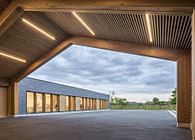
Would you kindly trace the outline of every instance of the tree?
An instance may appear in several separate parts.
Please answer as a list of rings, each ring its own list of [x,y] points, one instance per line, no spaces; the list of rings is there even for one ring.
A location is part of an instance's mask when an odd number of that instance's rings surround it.
[[[172,98],[170,98],[170,103],[172,104],[176,104],[176,87],[174,91],[172,91],[172,96],[171,94]]]
[[[156,97],[154,97],[152,101],[154,105],[155,104],[158,104],[159,103],[159,99]]]
[[[123,98],[116,97],[114,98],[113,99],[113,100],[111,104],[122,105],[127,105],[128,104],[127,99]]]

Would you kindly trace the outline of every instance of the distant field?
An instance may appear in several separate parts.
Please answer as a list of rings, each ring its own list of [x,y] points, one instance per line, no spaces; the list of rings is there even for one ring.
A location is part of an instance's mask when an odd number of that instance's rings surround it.
[[[176,110],[176,105],[110,105],[110,109],[115,110]]]

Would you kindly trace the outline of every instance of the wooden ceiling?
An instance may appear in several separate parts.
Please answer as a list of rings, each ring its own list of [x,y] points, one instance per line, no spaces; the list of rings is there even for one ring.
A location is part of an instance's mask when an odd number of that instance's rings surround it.
[[[185,15],[186,16],[181,16],[169,14],[151,14],[150,17],[153,41],[150,44],[146,21],[145,13],[141,12],[127,11],[119,11],[115,10],[112,14],[110,11],[98,11],[91,13],[88,11],[79,13],[79,11],[76,11],[79,15],[88,25],[95,33],[95,38],[110,40],[115,40],[120,41],[131,42],[141,44],[154,46],[164,48],[171,48],[188,51],[191,47],[191,16]],[[49,13],[44,13],[50,20],[55,22],[59,27],[69,34],[76,36],[82,36],[93,37],[79,22],[72,14],[71,12],[56,13],[52,12],[47,12]]]
[[[101,9],[97,8],[91,9],[79,9],[75,10],[79,15],[95,33],[95,36],[92,36],[71,13],[72,9],[58,9],[56,12],[52,7],[52,10],[32,10],[28,7],[26,10],[16,9],[0,27],[0,51],[26,59],[27,63],[22,63],[0,56],[0,86],[7,86],[12,78],[27,68],[32,64],[54,48],[68,37],[73,36],[79,36],[100,39],[133,43],[143,45],[160,48],[167,48],[186,52],[191,50],[191,20],[192,8],[177,9],[169,8],[153,8],[149,10],[151,8],[117,8]],[[46,31],[55,36],[56,40],[51,40],[30,27],[23,22],[22,23],[22,18],[27,19],[45,31]],[[146,12],[150,14],[150,18],[152,34],[153,39],[152,44],[149,40],[149,36],[145,16]],[[0,15],[3,13],[10,2],[6,0],[0,0]]]

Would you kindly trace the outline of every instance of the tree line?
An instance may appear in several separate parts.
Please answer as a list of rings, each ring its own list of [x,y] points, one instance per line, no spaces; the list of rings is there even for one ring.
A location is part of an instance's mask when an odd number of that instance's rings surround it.
[[[144,103],[138,103],[142,105],[144,105],[142,104],[149,105],[168,105],[166,104],[176,105],[176,97],[177,99],[176,94],[176,87],[172,92],[171,96],[169,100],[170,101],[160,101],[159,98],[155,97],[151,100],[153,101],[148,101]],[[111,98],[110,104],[113,105],[128,105],[130,104],[127,100],[126,98],[122,98],[116,97],[114,99],[113,95],[114,97],[114,93],[113,91]]]

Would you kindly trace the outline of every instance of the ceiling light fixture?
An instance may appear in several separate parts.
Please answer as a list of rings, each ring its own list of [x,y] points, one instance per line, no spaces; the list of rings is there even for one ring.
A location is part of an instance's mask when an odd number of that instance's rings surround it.
[[[96,35],[95,34],[89,26],[81,19],[77,13],[73,11],[72,13],[81,23],[92,35]]]
[[[152,41],[152,39],[151,28],[149,16],[149,14],[146,14],[146,18],[148,30],[150,41],[151,43]]]
[[[14,56],[1,52],[0,51],[0,55],[3,56],[7,57],[11,59],[19,61],[25,63],[27,61],[25,60]]]
[[[56,40],[55,37],[54,37],[48,33],[36,26],[29,21],[23,18],[22,21],[26,23],[35,29],[48,37],[53,40]]]

